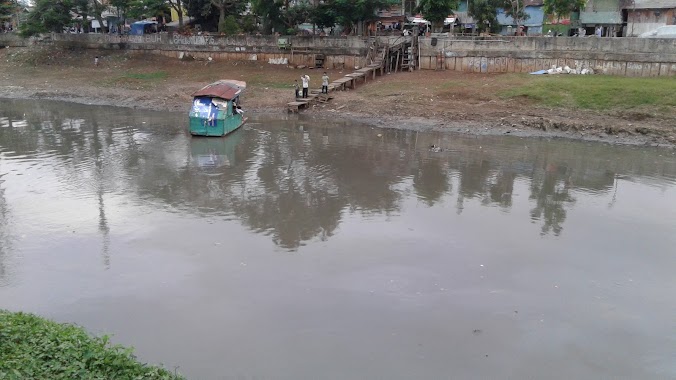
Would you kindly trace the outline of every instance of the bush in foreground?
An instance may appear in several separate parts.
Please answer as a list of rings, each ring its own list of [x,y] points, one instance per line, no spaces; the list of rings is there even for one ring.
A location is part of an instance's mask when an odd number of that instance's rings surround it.
[[[82,328],[67,324],[59,324],[27,313],[16,313],[0,310],[0,379],[70,379],[105,380],[111,379],[150,380],[177,380],[183,378],[164,369],[139,363],[132,354],[132,349],[110,344],[108,336],[92,337]]]

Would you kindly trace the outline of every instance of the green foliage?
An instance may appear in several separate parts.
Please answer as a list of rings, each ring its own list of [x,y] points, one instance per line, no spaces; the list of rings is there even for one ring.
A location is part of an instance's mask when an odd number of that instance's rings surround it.
[[[283,21],[286,26],[290,28],[293,28],[297,26],[310,20],[310,16],[313,11],[313,7],[307,3],[302,3],[300,4],[286,8],[282,13]]]
[[[321,29],[329,27],[333,27],[337,22],[337,15],[332,9],[330,5],[322,3],[318,5],[314,8],[312,13],[310,17],[311,21],[315,24]]]
[[[0,19],[2,19],[6,18],[11,15],[15,12],[18,6],[18,4],[16,0],[0,0]]]
[[[523,21],[528,19],[530,17],[525,11],[525,5],[523,0],[505,0],[502,2],[502,6],[505,11],[505,14],[511,17],[515,21],[516,25],[522,25]]]
[[[164,0],[132,0],[128,2],[126,17],[137,19],[142,19],[160,16],[166,16],[170,14],[169,4]]]
[[[417,10],[419,12],[424,16],[426,20],[432,22],[436,30],[441,25],[447,16],[453,14],[452,10],[457,9],[458,5],[457,0],[420,0]]]
[[[254,15],[248,14],[250,15],[246,15],[241,18],[241,28],[243,32],[248,33],[252,33],[258,31],[258,27],[256,23],[256,19]]]
[[[500,0],[469,0],[468,9],[468,14],[474,18],[478,31],[482,32],[488,29],[488,25],[492,26],[497,25],[497,8],[501,7],[502,5]]]
[[[73,0],[36,0],[33,10],[29,13],[26,21],[21,25],[20,30],[21,35],[25,37],[33,36],[41,33],[56,32],[62,32],[64,28],[72,23],[70,12],[73,8]]]
[[[545,14],[550,15],[556,15],[560,19],[561,17],[569,15],[572,11],[577,11],[584,8],[586,4],[586,0],[544,0],[544,10]]]
[[[229,14],[223,21],[219,23],[219,32],[229,36],[234,35],[240,33],[240,28],[234,16]]]
[[[545,34],[550,30],[555,34],[561,34],[564,36],[568,36],[569,34],[570,29],[570,25],[558,24],[544,24],[543,27],[543,34]]]
[[[676,79],[670,78],[663,79],[653,78],[634,78],[600,75],[586,76],[568,75],[548,76],[528,76],[526,84],[500,93],[500,96],[507,98],[526,98],[548,106],[569,107],[604,110],[613,109],[624,109],[642,106],[657,106],[676,107],[676,99],[673,95],[673,90],[676,86]]]
[[[398,0],[328,0],[319,5],[311,12],[310,19],[322,26],[333,26],[335,23],[341,25],[349,31],[356,25],[365,22],[377,19],[377,11],[388,8],[401,2]]]
[[[98,337],[91,337],[80,327],[52,322],[30,314],[0,311],[0,379],[43,379],[60,380],[83,379],[123,379],[178,380],[182,378],[163,369],[146,365],[136,361],[131,349],[116,345],[110,345],[108,336]]]
[[[252,0],[252,12],[261,19],[264,33],[271,33],[272,29],[279,30],[282,23],[282,0]]]

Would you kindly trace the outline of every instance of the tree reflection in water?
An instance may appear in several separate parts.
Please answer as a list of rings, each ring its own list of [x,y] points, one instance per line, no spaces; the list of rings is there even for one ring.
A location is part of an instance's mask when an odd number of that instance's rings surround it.
[[[571,142],[467,137],[437,133],[421,133],[344,125],[319,125],[315,123],[257,118],[248,127],[225,138],[192,138],[186,135],[181,115],[68,105],[59,103],[13,102],[1,101],[0,117],[10,121],[25,120],[21,126],[0,128],[0,148],[11,155],[33,157],[47,163],[58,179],[54,189],[83,195],[83,202],[94,202],[98,210],[98,230],[102,237],[104,261],[108,263],[108,247],[111,230],[107,216],[108,194],[125,195],[139,206],[202,216],[235,219],[254,231],[268,235],[281,248],[294,249],[314,239],[325,240],[335,234],[346,214],[358,214],[363,217],[400,214],[403,200],[413,194],[428,208],[447,201],[455,194],[458,214],[466,207],[467,200],[476,199],[478,204],[508,211],[512,208],[516,182],[527,183],[532,204],[531,219],[542,224],[541,234],[561,235],[568,211],[575,205],[574,191],[584,191],[593,194],[607,194],[612,191],[615,177],[656,174],[673,176],[676,170],[673,160],[655,168],[653,156],[636,150]],[[0,185],[0,240],[7,243],[7,205]],[[443,146],[444,152],[432,153],[428,148],[431,144]]]

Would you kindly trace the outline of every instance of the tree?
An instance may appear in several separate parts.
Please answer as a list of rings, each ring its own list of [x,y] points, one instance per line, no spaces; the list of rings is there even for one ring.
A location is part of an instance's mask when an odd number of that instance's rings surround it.
[[[503,4],[504,10],[506,15],[511,16],[517,26],[520,26],[522,22],[530,17],[525,11],[525,5],[523,0],[504,0],[504,6]]]
[[[109,0],[110,5],[116,8],[118,16],[118,32],[122,32],[122,27],[126,22],[126,18],[131,5],[132,0]],[[121,23],[119,18],[123,14],[124,19]]]
[[[225,24],[225,20],[227,15],[238,15],[242,13],[246,7],[247,1],[243,0],[211,0],[211,4],[218,9],[219,13],[219,19],[218,24],[219,28],[219,32],[223,32],[221,26]]]
[[[0,0],[0,20],[6,18],[8,18],[15,13],[19,5],[16,0]]]
[[[578,11],[584,8],[586,4],[586,0],[544,0],[544,12],[548,15],[556,15],[559,21],[561,17],[569,15],[572,11]]]
[[[34,7],[27,16],[27,20],[21,25],[20,32],[22,36],[27,37],[50,32],[62,32],[65,27],[71,23],[71,16],[70,12],[73,7],[72,0],[36,0]]]
[[[102,16],[102,13],[105,8],[105,6],[98,0],[90,0],[91,8],[92,13],[93,12],[94,16],[98,22],[102,32],[107,34],[108,29],[106,25],[104,24]]]
[[[377,11],[388,8],[401,2],[398,0],[328,0],[321,4],[317,5],[311,15],[310,19],[318,21],[324,25],[332,21],[343,26],[347,32],[351,32],[355,26],[360,27],[366,22],[376,20],[377,18]]]
[[[329,27],[333,27],[337,23],[336,14],[333,10],[330,5],[326,4],[320,4],[314,7],[310,17],[311,21],[321,29]]]
[[[211,2],[211,0],[189,0],[184,2],[188,16],[193,18],[194,23],[199,25],[204,30],[216,30],[218,26],[219,11]]]
[[[175,10],[177,12],[178,18],[178,26],[180,29],[184,27],[183,18],[183,7],[182,0],[167,0],[167,2],[171,8]]]
[[[81,17],[82,21],[82,28],[88,32],[89,30],[88,16],[92,13],[91,5],[89,0],[72,0],[72,9],[71,11]]]
[[[252,0],[252,11],[261,18],[263,26],[263,31],[266,33],[271,33],[273,29],[279,30],[283,24],[282,17],[284,0]]]
[[[235,15],[228,15],[220,25],[219,23],[219,32],[223,33],[228,36],[234,35],[240,33],[240,28],[234,16]]]
[[[421,0],[416,10],[424,16],[426,20],[432,22],[434,31],[440,31],[443,27],[443,23],[448,15],[453,14],[453,9],[457,9],[458,4],[456,0]]]
[[[477,29],[481,32],[487,29],[488,26],[495,26],[497,23],[497,8],[502,4],[499,4],[499,0],[470,0],[468,6],[468,14],[474,18]]]
[[[165,0],[132,0],[129,5],[128,14],[131,18],[142,18],[142,19],[161,16],[163,17],[170,13],[169,6]]]

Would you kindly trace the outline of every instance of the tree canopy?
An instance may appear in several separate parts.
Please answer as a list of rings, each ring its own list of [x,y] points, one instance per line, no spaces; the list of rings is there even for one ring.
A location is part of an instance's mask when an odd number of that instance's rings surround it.
[[[505,11],[505,14],[511,17],[517,25],[521,25],[523,21],[530,17],[525,11],[525,5],[523,0],[503,0],[503,7]]]
[[[7,17],[13,14],[18,6],[19,5],[16,0],[0,0],[0,19],[6,18]]]
[[[53,32],[62,32],[64,28],[72,22],[70,13],[74,5],[72,0],[35,0],[33,9],[28,15],[27,20],[21,26],[21,35],[27,37],[42,33]]]
[[[342,26],[348,31],[352,31],[355,26],[363,25],[364,22],[375,20],[377,17],[377,11],[388,8],[396,4],[400,4],[399,0],[327,0],[315,7],[314,11],[312,12],[311,19],[323,27],[331,26],[337,24]]]
[[[426,19],[432,23],[435,30],[440,30],[443,25],[443,23],[447,16],[453,14],[453,9],[457,9],[458,4],[457,0],[420,0],[420,2],[417,11],[421,13]]]
[[[500,0],[470,0],[468,6],[468,14],[474,18],[477,29],[481,32],[489,28],[489,25],[493,26],[497,25],[497,9],[503,4],[500,4]]]
[[[544,0],[544,12],[549,15],[556,15],[559,20],[562,16],[566,16],[572,12],[579,10],[584,8],[586,4],[586,0]]]

